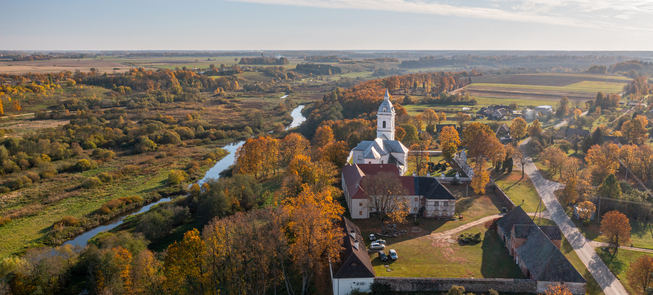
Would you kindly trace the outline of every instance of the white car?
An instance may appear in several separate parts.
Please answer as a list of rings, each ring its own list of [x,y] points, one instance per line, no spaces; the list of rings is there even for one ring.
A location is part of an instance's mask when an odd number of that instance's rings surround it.
[[[370,249],[373,250],[383,250],[385,247],[386,246],[377,242],[372,242],[370,245]]]
[[[394,249],[390,249],[389,251],[389,255],[391,259],[395,260],[399,259],[398,258],[397,252]]]

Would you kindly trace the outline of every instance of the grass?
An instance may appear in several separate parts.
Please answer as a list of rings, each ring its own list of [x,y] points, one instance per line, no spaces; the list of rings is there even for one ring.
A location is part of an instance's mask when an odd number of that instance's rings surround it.
[[[426,236],[400,241],[392,239],[387,239],[386,254],[389,249],[395,249],[399,257],[396,261],[390,260],[382,262],[375,252],[369,255],[377,276],[416,277],[500,278],[510,278],[523,279],[524,277],[519,268],[513,261],[503,243],[495,231],[488,231],[482,226],[477,226],[465,232],[481,233],[483,237],[481,243],[460,244],[454,240],[435,240],[430,236]]]
[[[517,206],[521,205],[526,212],[535,212],[541,200],[540,197],[527,174],[523,179],[521,178],[522,172],[514,169],[513,173],[507,174],[493,174],[495,182],[510,198]],[[540,211],[547,209],[542,202]]]
[[[584,81],[564,86],[532,85],[516,84],[485,83],[475,83],[470,86],[470,88],[485,88],[489,87],[500,88],[508,88],[521,89],[538,90],[561,91],[588,92],[597,92],[599,91],[609,93],[613,93],[621,91],[625,83],[594,81]]]
[[[617,252],[615,256],[610,252],[603,251],[602,248],[596,248],[595,250],[599,256],[608,267],[612,273],[616,276],[630,294],[641,294],[642,290],[636,290],[631,287],[628,282],[627,270],[629,269],[631,264],[643,256],[653,256],[653,254],[649,253],[620,249]]]
[[[585,73],[541,73],[537,74],[524,74],[502,75],[491,76],[473,77],[472,79],[473,83],[488,83],[511,84],[536,85],[563,86],[586,81],[596,81],[619,82],[627,83],[633,79],[627,77],[612,75],[593,74]]]
[[[630,220],[631,232],[631,243],[633,247],[648,249],[653,249],[653,225],[643,222],[639,222],[634,220]],[[605,242],[600,233],[600,224],[596,220],[585,226],[579,220],[572,219],[581,232],[586,238],[591,240]]]
[[[595,295],[604,294],[600,286],[589,271],[565,237],[564,236],[561,245],[561,251],[565,256],[582,276],[587,280],[586,290],[586,294],[590,294]]]

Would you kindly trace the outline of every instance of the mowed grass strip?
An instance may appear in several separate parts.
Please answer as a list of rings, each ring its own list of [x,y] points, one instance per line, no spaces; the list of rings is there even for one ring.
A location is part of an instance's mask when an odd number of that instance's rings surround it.
[[[630,286],[628,280],[627,272],[631,264],[643,256],[653,256],[653,253],[648,253],[629,250],[619,249],[615,255],[612,253],[603,251],[602,248],[595,248],[595,250],[599,256],[608,267],[613,274],[615,275],[630,294],[643,294],[642,290],[637,290]]]
[[[513,202],[515,205],[520,206],[527,212],[536,212],[541,199],[530,179],[527,174],[522,178],[522,172],[518,170],[513,170],[513,172],[509,174],[493,174],[496,185],[504,191]],[[541,203],[540,212],[546,209],[544,203]]]
[[[376,252],[369,255],[377,276],[416,277],[486,278],[508,278],[523,279],[524,277],[518,266],[514,263],[503,243],[495,231],[487,230],[482,225],[465,231],[471,233],[481,233],[483,237],[482,242],[465,244],[452,240],[436,239],[431,235],[397,242],[393,239],[387,239],[386,255],[390,249],[396,249],[399,258],[395,260],[381,261]]]
[[[583,92],[600,92],[612,93],[621,92],[625,83],[590,81],[584,81],[564,86],[531,85],[519,84],[510,84],[488,83],[474,83],[466,87],[469,90],[479,90],[491,88],[507,88],[514,89],[537,90]]]

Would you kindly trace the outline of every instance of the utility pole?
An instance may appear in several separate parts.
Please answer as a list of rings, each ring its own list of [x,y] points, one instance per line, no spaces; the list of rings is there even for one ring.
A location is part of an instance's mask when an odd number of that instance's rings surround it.
[[[599,196],[599,203],[597,213],[598,222],[600,223],[600,213],[601,201],[601,197],[599,194],[598,198]]]

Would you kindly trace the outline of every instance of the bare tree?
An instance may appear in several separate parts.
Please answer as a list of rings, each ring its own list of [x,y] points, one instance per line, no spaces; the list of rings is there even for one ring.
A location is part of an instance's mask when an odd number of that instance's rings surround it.
[[[384,224],[389,221],[396,222],[402,222],[406,216],[410,213],[410,207],[408,199],[405,197],[408,193],[406,188],[402,184],[398,175],[391,173],[382,172],[377,175],[366,177],[360,182],[361,188],[368,194],[368,207],[373,211],[375,211],[381,224],[381,229],[384,234],[386,231]]]

